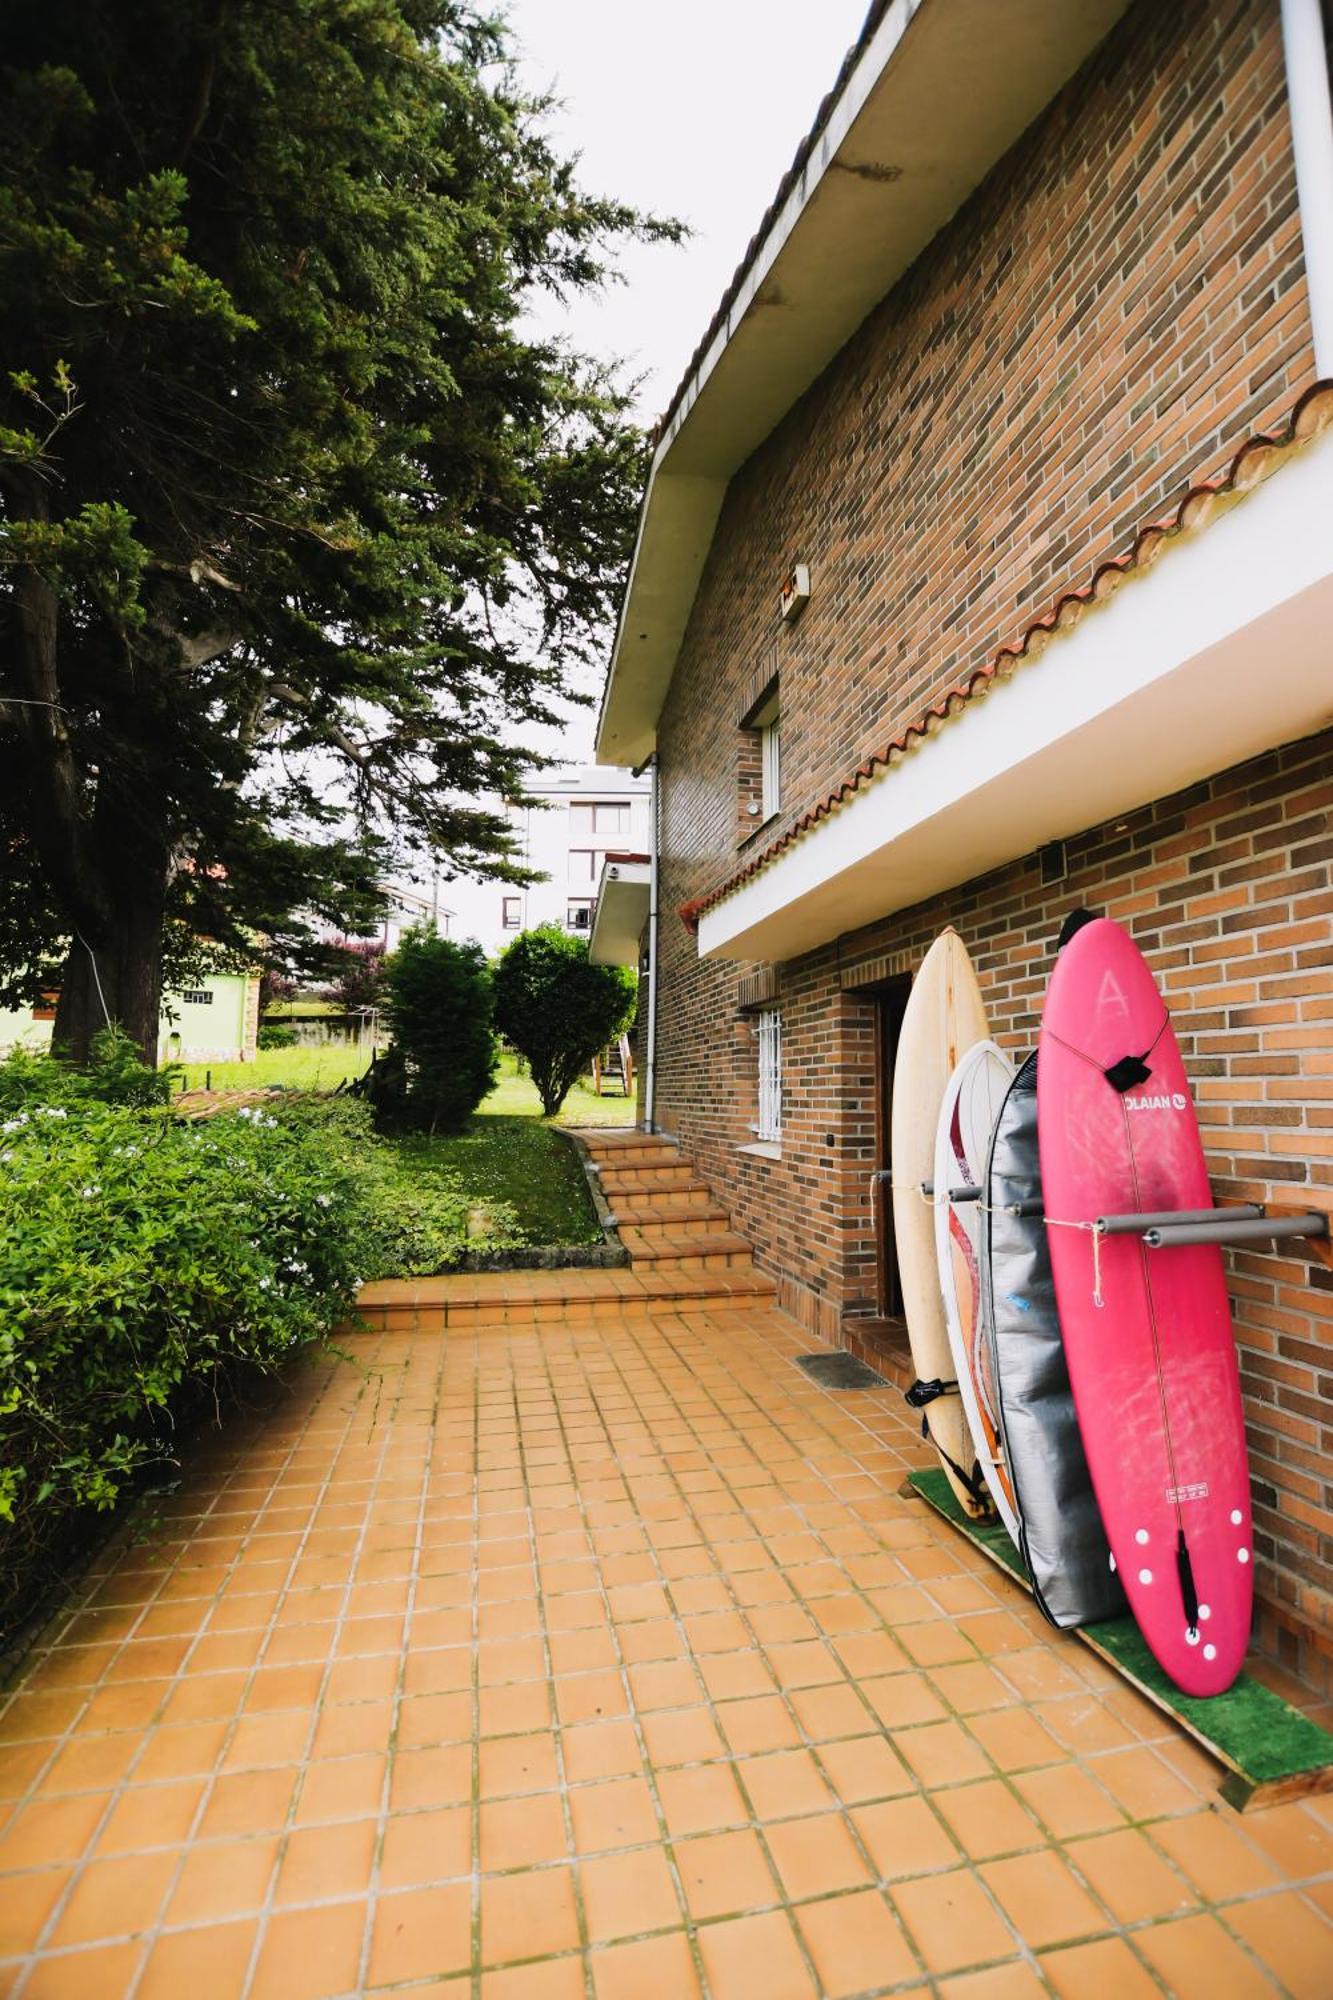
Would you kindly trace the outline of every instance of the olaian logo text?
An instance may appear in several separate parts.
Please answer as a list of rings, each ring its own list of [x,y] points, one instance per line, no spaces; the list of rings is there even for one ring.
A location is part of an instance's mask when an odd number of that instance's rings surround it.
[[[1189,1103],[1186,1094],[1181,1092],[1176,1092],[1169,1094],[1159,1094],[1137,1097],[1127,1096],[1122,1100],[1129,1111],[1159,1110],[1184,1111]]]

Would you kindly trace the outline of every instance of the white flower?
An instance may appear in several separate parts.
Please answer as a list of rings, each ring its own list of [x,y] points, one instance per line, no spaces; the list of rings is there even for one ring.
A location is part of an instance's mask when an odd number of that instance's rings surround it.
[[[272,1279],[266,1275],[258,1281],[258,1287],[262,1292],[272,1288]]]
[[[81,1191],[82,1198],[91,1199],[100,1193],[100,1187],[93,1185],[84,1187]]]
[[[69,1115],[65,1109],[57,1107],[38,1107],[36,1115],[52,1119],[64,1120]]]
[[[21,1113],[16,1117],[0,1124],[0,1132],[8,1134],[19,1130],[29,1122],[27,1113]]]
[[[315,1196],[316,1205],[326,1209],[331,1206],[331,1197],[325,1193],[321,1193]]]

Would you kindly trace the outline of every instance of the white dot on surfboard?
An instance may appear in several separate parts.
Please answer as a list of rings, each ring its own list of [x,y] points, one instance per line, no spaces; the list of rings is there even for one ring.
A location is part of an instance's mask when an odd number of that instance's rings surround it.
[[[1216,1647],[1210,1644],[1204,1647],[1204,1658],[1210,1661],[1216,1659]]]
[[[1150,1585],[1153,1581],[1153,1573],[1150,1569],[1144,1568],[1139,1571],[1139,1582],[1143,1585]]]
[[[1192,1627],[1186,1627],[1185,1640],[1187,1645],[1193,1647],[1198,1645],[1200,1636],[1198,1630]]]
[[[1230,1514],[1230,1518],[1231,1524],[1236,1526],[1241,1525],[1243,1517],[1241,1510],[1237,1509],[1233,1509]]]
[[[1150,1538],[1148,1529],[1140,1528],[1136,1533],[1135,1540],[1140,1545],[1146,1545]]]
[[[1200,1604],[1198,1608],[1198,1616],[1201,1621],[1207,1621],[1211,1616],[1211,1607],[1206,1604]]]
[[[1237,1558],[1240,1563],[1247,1564],[1250,1560],[1250,1552],[1248,1548],[1242,1547],[1237,1551]]]
[[[1114,1553],[1110,1553],[1108,1559],[1110,1572],[1115,1573],[1117,1569],[1117,1563]]]

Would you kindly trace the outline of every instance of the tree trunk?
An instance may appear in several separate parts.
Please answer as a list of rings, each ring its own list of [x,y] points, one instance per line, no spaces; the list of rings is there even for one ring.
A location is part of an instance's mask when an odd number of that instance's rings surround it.
[[[93,1037],[110,1022],[119,1026],[137,1043],[146,1062],[155,1067],[158,1055],[165,886],[144,883],[137,899],[120,907],[111,925],[95,937],[76,937],[72,942],[63,977],[53,1030],[53,1045],[67,1060],[87,1062]]]

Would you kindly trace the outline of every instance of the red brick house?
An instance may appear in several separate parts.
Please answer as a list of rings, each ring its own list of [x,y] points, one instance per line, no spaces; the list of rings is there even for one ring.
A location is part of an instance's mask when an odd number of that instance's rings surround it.
[[[1165,985],[1195,1082],[1218,1196],[1333,1204],[1333,384],[1333,142],[1328,141],[1327,18],[1315,0],[880,0],[770,208],[660,428],[600,722],[599,757],[657,769],[656,999],[644,1118],[678,1136],[807,1326],[873,1357],[899,1340],[890,1203],[876,1199],[896,1027],[912,973],[942,924],[956,925],[977,961],[996,1037],[1014,1053],[1031,1048],[1060,920],[1081,903],[1127,923]],[[1229,1265],[1252,1434],[1261,1591],[1272,1634],[1333,1652],[1333,1273],[1300,1253],[1235,1255]]]

